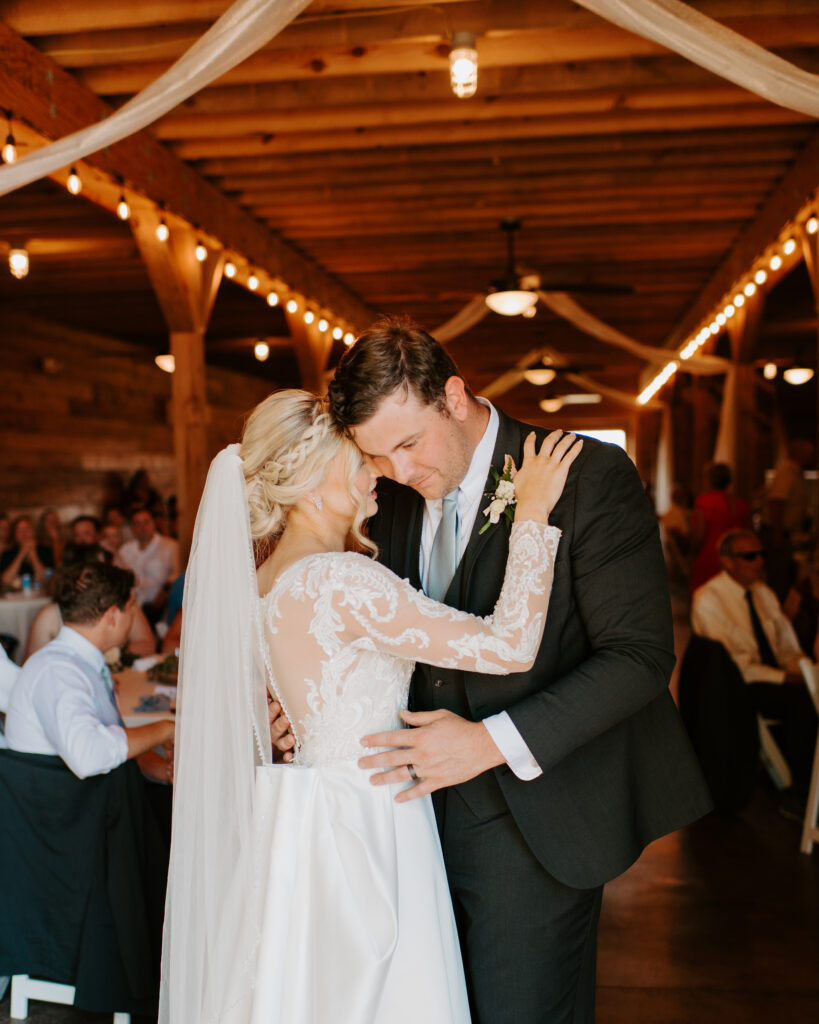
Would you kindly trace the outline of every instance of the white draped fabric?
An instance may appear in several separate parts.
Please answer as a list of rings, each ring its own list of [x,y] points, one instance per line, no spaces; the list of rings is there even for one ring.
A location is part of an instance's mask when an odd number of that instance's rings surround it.
[[[643,37],[651,39],[720,76],[778,105],[815,117],[819,117],[819,76],[803,70],[777,56],[679,0],[575,0],[579,5],[618,25]]]
[[[726,375],[720,409],[720,418],[717,437],[715,444],[713,461],[726,463],[733,468],[737,465],[737,379],[737,371],[732,367]]]
[[[449,320],[435,329],[429,332],[440,344],[444,345],[449,341],[468,330],[483,319],[489,311],[483,295],[478,295]]]
[[[672,411],[669,406],[665,406],[662,413],[660,434],[658,441],[657,459],[655,471],[655,490],[654,497],[655,509],[658,515],[664,515],[670,507],[673,484],[673,434]]]
[[[310,0],[237,0],[195,44],[166,72],[106,119],[63,138],[24,157],[16,163],[0,167],[0,196],[50,174],[141,130],[244,60],[268,42],[309,5]]]

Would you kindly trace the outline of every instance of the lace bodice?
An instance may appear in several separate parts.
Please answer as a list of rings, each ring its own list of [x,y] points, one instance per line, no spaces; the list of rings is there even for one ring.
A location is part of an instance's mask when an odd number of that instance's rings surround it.
[[[285,569],[261,603],[272,689],[283,705],[297,740],[296,763],[313,766],[355,762],[362,753],[360,738],[371,733],[400,727],[399,712],[406,706],[409,683],[416,660],[447,668],[502,674],[526,670],[533,663],[542,636],[560,532],[557,528],[528,521],[513,524],[504,584],[492,615],[483,619],[432,601],[379,563],[361,554],[329,552],[307,557]]]

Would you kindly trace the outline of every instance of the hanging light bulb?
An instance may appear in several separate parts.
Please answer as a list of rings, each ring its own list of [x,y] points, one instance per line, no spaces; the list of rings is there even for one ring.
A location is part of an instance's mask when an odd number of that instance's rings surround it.
[[[723,311],[727,319],[729,319],[735,315],[736,309],[732,303],[728,303],[725,307]]]
[[[763,370],[763,377],[767,380],[772,380],[776,378],[778,370],[777,364],[770,362],[764,365]]]
[[[763,269],[759,269],[755,274],[754,279],[755,283],[760,286],[764,284],[767,279],[767,272]]]
[[[524,318],[532,318],[536,317],[537,309],[536,305],[532,305],[523,310],[521,314]]]
[[[155,358],[155,364],[162,370],[167,373],[175,373],[175,358],[173,354],[167,353],[158,355]]]
[[[318,323],[318,330],[323,333],[327,331],[329,326],[328,322],[325,318],[321,318]]]
[[[2,151],[2,159],[5,164],[13,164],[17,159],[16,141],[13,133],[11,121],[12,117],[10,110],[7,114],[8,127],[8,131]]]
[[[337,341],[342,339],[344,333],[342,328],[339,326],[333,327],[332,335],[333,339]]]
[[[30,261],[28,252],[25,248],[19,247],[10,249],[8,261],[9,269],[12,276],[19,280],[27,276],[30,268]]]
[[[259,285],[259,280],[256,274],[252,273],[248,279],[247,285],[249,290],[256,291]]]
[[[270,351],[269,345],[266,342],[260,341],[254,345],[254,356],[259,361],[265,361],[269,357]]]
[[[756,290],[756,285],[752,282],[748,282],[744,288],[744,293],[747,297],[751,297],[755,294]]]
[[[791,255],[795,251],[796,247],[796,242],[792,237],[786,240],[783,246],[783,250],[786,255]]]
[[[195,249],[195,256],[198,262],[203,262],[207,259],[208,253],[207,249],[200,239],[198,240]]]
[[[289,299],[286,305],[286,309],[288,313],[295,314],[298,310],[298,302],[294,299]]]
[[[276,307],[279,303],[279,296],[275,291],[271,291],[267,297],[267,304],[271,307]]]
[[[769,264],[771,271],[776,271],[781,267],[782,263],[782,259],[778,254],[774,254],[771,258]]]
[[[156,232],[156,236],[159,241],[163,243],[168,241],[170,233],[169,228],[164,218],[163,218],[157,227]]]
[[[719,326],[724,326],[727,320],[727,318],[723,312],[720,312],[716,317],[716,321]]]
[[[307,325],[312,324],[315,319],[315,314],[311,310],[307,310],[304,314],[304,321]]]
[[[449,55],[450,77],[450,82],[453,93],[459,98],[468,98],[474,95],[477,90],[478,74],[478,57],[475,34],[467,32],[454,32],[452,39],[452,47]]]
[[[352,332],[346,332],[343,339],[346,346],[349,347],[353,345],[355,341],[355,338]]]
[[[75,167],[71,167],[70,173],[67,180],[67,190],[73,195],[78,195],[82,189],[82,182],[77,172]]]
[[[733,299],[733,303],[736,308],[741,308],[745,303],[745,296],[741,293],[737,293]]]
[[[119,200],[116,210],[118,216],[120,220],[125,221],[129,219],[131,211],[128,202],[127,202],[124,194],[121,194]]]
[[[233,279],[236,275],[237,269],[234,263],[228,260],[225,264],[223,272],[225,277],[229,279]]]
[[[815,215],[810,217],[806,223],[806,229],[808,233],[812,235],[817,233],[819,229],[819,220]]]

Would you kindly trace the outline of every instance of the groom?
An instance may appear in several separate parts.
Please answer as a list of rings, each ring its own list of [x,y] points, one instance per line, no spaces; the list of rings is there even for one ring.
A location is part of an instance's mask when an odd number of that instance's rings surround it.
[[[593,1021],[596,937],[603,883],[627,869],[648,842],[708,812],[711,803],[667,687],[674,660],[669,598],[656,524],[633,465],[619,449],[587,439],[549,521],[562,529],[546,628],[533,670],[504,677],[418,666],[412,681],[410,729],[367,737],[365,745],[394,749],[361,758],[375,785],[418,778],[398,799],[432,793],[460,933],[475,1024],[586,1024]],[[502,468],[507,452],[519,466],[528,427],[473,397],[446,351],[428,334],[407,321],[380,320],[343,356],[329,389],[332,413],[386,477],[378,482],[379,511],[370,528],[383,562],[418,587],[440,574],[440,550],[450,545],[455,554],[443,599],[450,605],[483,616],[490,615],[500,590],[507,556],[508,530],[504,517],[481,533],[494,484],[489,467]]]

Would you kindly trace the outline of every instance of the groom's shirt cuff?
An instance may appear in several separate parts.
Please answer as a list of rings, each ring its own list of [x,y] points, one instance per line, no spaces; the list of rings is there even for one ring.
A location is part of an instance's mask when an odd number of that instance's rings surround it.
[[[528,781],[539,777],[543,772],[507,712],[504,711],[482,720],[496,746],[500,751],[509,767],[517,777],[523,781]]]

